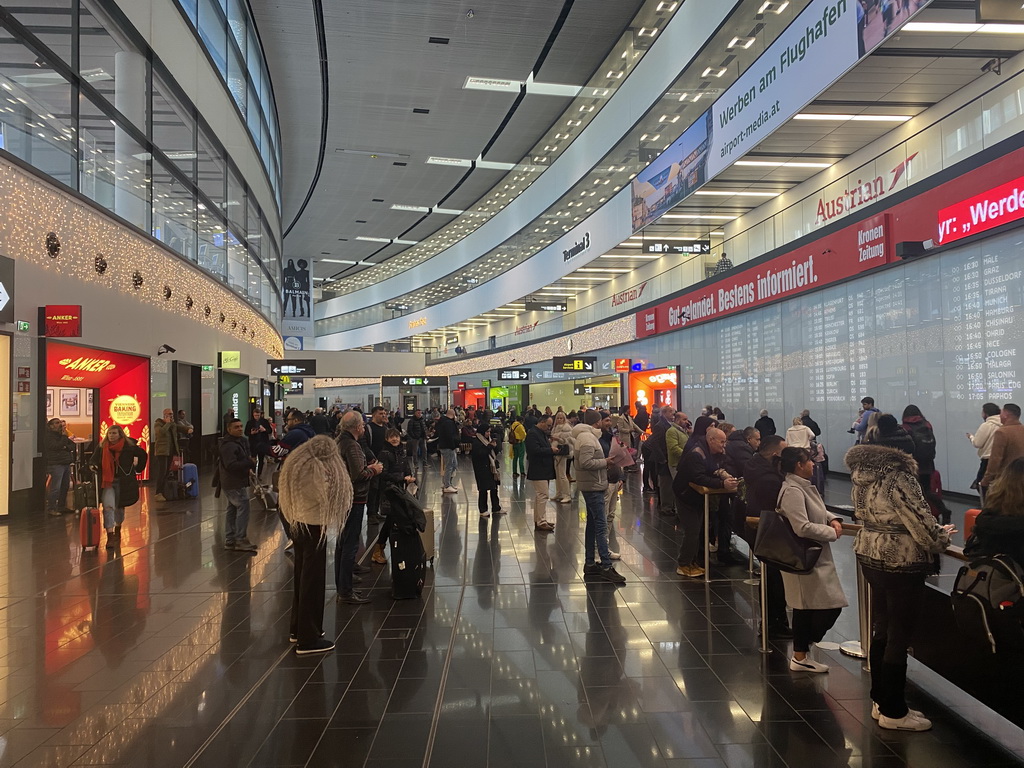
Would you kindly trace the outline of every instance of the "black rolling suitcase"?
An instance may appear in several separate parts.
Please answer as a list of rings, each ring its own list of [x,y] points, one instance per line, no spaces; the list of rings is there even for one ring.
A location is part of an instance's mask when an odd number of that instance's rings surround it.
[[[392,531],[390,538],[391,556],[390,560],[391,566],[392,595],[393,599],[412,599],[420,597],[423,589],[426,567],[422,541],[418,532],[406,533],[396,527]]]

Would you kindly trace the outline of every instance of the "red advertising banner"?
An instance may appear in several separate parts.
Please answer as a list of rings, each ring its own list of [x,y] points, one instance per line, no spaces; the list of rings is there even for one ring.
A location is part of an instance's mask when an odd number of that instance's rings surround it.
[[[60,337],[67,338],[82,336],[82,310],[81,305],[46,305],[44,309],[44,335],[48,337]]]
[[[893,257],[892,223],[888,214],[880,214],[861,221],[801,248],[687,293],[636,314],[636,332],[638,339],[717,319],[839,281],[886,263]]]
[[[1017,178],[1024,163],[1024,147],[1011,152],[893,206],[884,211],[769,261],[657,305],[636,314],[636,334],[641,338],[712,320],[845,280],[895,260],[893,245],[897,242],[934,240],[941,245],[1024,217],[1024,178]],[[961,223],[970,225],[967,232],[962,231]],[[953,231],[953,218],[959,228]]]
[[[940,210],[938,216],[938,244],[945,244],[1024,218],[1024,176],[1015,180],[999,186]]]

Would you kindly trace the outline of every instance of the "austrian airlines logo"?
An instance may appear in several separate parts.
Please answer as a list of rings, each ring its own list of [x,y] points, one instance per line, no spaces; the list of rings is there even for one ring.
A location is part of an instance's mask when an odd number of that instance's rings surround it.
[[[893,190],[907,171],[910,163],[919,153],[915,153],[890,170],[891,181],[887,189],[881,174],[872,179],[864,180],[858,178],[856,182],[840,194],[827,200],[823,197],[818,200],[815,225],[821,225],[849,213],[874,201]]]

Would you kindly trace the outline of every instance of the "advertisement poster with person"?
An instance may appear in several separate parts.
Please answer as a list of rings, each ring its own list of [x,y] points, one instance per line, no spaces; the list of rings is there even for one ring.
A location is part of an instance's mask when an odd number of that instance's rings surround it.
[[[312,307],[312,279],[309,261],[305,259],[288,258],[282,273],[283,285],[283,297],[282,334],[286,350],[301,350],[312,347],[313,328]]]

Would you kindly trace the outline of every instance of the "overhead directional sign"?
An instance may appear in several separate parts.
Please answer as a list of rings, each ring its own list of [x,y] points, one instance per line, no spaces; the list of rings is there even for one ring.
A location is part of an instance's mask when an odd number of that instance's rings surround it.
[[[381,376],[381,387],[388,387],[426,386],[430,386],[432,381],[435,382],[435,386],[439,386],[444,379],[425,377],[403,376]]]
[[[530,379],[531,369],[527,368],[499,368],[497,371],[497,380],[503,382],[514,382],[527,381]]]
[[[582,372],[593,373],[596,369],[596,357],[590,356],[563,356],[552,358],[552,371],[557,372]]]
[[[567,303],[563,301],[527,301],[525,304],[525,310],[529,312],[533,311],[552,312],[565,312],[569,309]]]
[[[700,240],[688,242],[649,241],[645,240],[643,244],[644,253],[665,253],[688,254],[709,254],[711,251],[711,245],[710,240]]]
[[[317,361],[314,359],[268,359],[267,363],[270,368],[271,374],[277,376],[282,374],[296,376],[316,376],[317,372]]]
[[[15,260],[5,257],[0,257],[0,323],[13,323],[15,319],[15,311],[13,299],[15,288]]]

